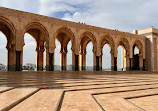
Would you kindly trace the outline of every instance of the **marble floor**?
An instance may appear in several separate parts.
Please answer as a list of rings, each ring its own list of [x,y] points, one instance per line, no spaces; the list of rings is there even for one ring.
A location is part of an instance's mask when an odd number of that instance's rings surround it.
[[[0,72],[0,111],[9,111],[7,110],[16,111],[158,111],[158,73],[154,72],[155,73],[142,71],[120,72],[107,72],[103,71],[98,72],[92,71],[84,71],[80,72],[66,71],[59,72],[58,70],[53,72]]]

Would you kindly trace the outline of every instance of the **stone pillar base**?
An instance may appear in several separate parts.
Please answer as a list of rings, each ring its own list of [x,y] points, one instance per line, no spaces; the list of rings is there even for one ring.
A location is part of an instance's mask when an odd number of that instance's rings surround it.
[[[99,67],[99,71],[102,71],[102,67]]]
[[[43,67],[39,66],[37,67],[37,71],[43,71]]]
[[[99,56],[96,56],[96,71],[99,71]]]
[[[143,71],[144,68],[142,67],[140,67],[140,71]]]
[[[7,67],[7,71],[16,71],[16,65],[8,65]]]
[[[54,71],[54,53],[49,53],[49,65],[46,65],[46,71]]]
[[[54,71],[54,67],[52,66],[46,65],[46,71]],[[50,68],[51,66],[51,70]]]
[[[18,65],[18,69],[15,70],[17,71],[22,71],[23,70],[22,65],[21,63],[19,67]],[[13,67],[14,67],[14,66],[13,65]],[[17,67],[16,66],[16,68],[17,68]]]
[[[72,71],[75,71],[75,65],[72,65]]]
[[[133,67],[129,67],[129,70],[132,71],[133,69]]]
[[[93,71],[96,71],[96,66],[93,66]]]
[[[111,71],[114,71],[114,66],[111,66]]]
[[[131,69],[128,67],[126,67],[126,71],[129,71]]]
[[[81,70],[86,70],[86,67],[85,66],[81,66]]]
[[[117,57],[114,57],[114,71],[117,71]]]
[[[61,66],[60,70],[62,71],[66,71],[66,66]]]

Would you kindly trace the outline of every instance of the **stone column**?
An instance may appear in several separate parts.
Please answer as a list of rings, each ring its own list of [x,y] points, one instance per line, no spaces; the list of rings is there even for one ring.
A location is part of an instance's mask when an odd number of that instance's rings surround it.
[[[96,56],[96,71],[99,71],[99,57],[101,56]]]
[[[143,61],[143,70],[145,71],[146,70],[145,66],[146,62],[145,64],[146,60],[144,58]]]
[[[81,52],[81,70],[86,70],[86,52]]]
[[[61,52],[60,57],[60,61],[61,63],[60,62],[61,70],[66,70],[66,61],[67,51],[62,51],[61,49],[61,51],[60,54]]]
[[[49,53],[49,71],[54,71],[54,53]]]
[[[117,71],[117,57],[114,57],[114,71]]]
[[[16,71],[22,71],[22,51],[16,51]]]
[[[129,69],[130,65],[130,62],[129,55],[126,55],[126,71],[129,71],[130,67]]]
[[[102,58],[103,54],[101,50],[101,55],[99,57],[99,70],[102,70]]]
[[[37,51],[37,71],[43,71],[43,55],[44,49],[35,50]]]
[[[75,53],[75,71],[79,71],[79,55],[76,55]]]
[[[95,71],[99,71],[99,60],[100,56],[96,56],[96,53],[97,52],[93,51],[93,70]]]
[[[76,63],[75,58],[75,52],[76,51],[72,50],[72,70],[75,71],[75,61]]]
[[[115,54],[111,53],[111,71],[114,71],[114,55]]]
[[[7,60],[7,70],[10,71],[16,71],[16,51],[14,46],[16,45],[13,44],[9,44],[8,46],[7,44],[7,48],[6,46],[8,53],[8,54],[7,57],[8,55]]]
[[[96,52],[93,51],[93,70],[96,71]]]
[[[143,55],[141,53],[139,56],[139,69],[142,70],[143,70]]]
[[[46,71],[49,71],[49,58],[50,60],[49,54],[49,50],[50,49],[46,48]]]
[[[79,55],[76,55],[74,51],[72,51],[72,70],[74,71],[78,71],[79,69]]]
[[[129,70],[133,70],[133,69],[132,66],[133,68],[132,63],[133,65],[132,60],[133,62],[132,58],[129,58]]]

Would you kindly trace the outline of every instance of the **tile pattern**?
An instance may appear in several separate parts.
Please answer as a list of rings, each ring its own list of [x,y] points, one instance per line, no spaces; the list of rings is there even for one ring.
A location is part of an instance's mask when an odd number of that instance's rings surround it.
[[[149,72],[141,72],[137,71],[133,72],[98,72],[92,71],[84,72],[70,72],[72,71],[62,72],[55,71],[53,72],[0,72],[0,110],[5,111],[9,110],[14,111],[154,111],[158,110],[158,74]]]

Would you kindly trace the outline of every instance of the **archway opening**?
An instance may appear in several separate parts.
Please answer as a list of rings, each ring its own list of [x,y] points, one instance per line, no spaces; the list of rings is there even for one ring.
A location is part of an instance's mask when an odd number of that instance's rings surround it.
[[[35,44],[27,49],[29,50],[30,51],[26,54],[24,55],[24,53],[23,55],[23,59],[26,60],[24,59],[28,58],[28,56],[24,56],[27,55],[28,55],[28,53],[32,53],[35,52],[33,56],[30,58],[33,60],[31,64],[27,64],[32,66],[28,66],[30,67],[35,67],[37,68],[32,68],[32,70],[42,71],[45,70],[44,59],[44,54],[45,56],[44,52],[46,48],[45,49],[46,41],[46,36],[45,32],[41,26],[39,26],[36,24],[32,24],[32,25],[26,28],[24,35],[27,33],[28,34],[33,37],[29,40],[34,41],[36,41],[31,44]],[[24,41],[24,44],[27,44],[26,41]],[[32,51],[31,51],[28,49],[31,49],[32,47]],[[36,64],[35,66],[35,62],[36,60]],[[25,39],[25,36],[24,39],[25,40],[28,38]],[[34,52],[33,49],[35,50]],[[36,52],[36,56],[35,54]],[[29,61],[28,59],[27,61]],[[25,48],[25,45],[24,46]]]
[[[87,44],[86,51],[86,70],[93,70],[93,44],[94,43],[90,42]]]
[[[59,41],[60,45],[59,44],[56,44],[56,49],[55,54],[56,52],[55,56],[55,58],[56,56],[55,61],[60,60],[60,66],[60,70],[72,70],[72,49],[73,41],[74,37],[72,33],[69,29],[65,28],[62,28],[57,31],[56,39]],[[60,54],[60,59],[59,58],[58,60],[59,56],[57,57],[58,52],[56,51],[59,50]],[[58,65],[59,61],[58,63],[55,65]],[[55,42],[57,43],[57,41]],[[60,49],[59,47],[60,46]]]
[[[24,41],[23,54],[23,71],[37,71],[37,67],[36,62],[37,60],[36,57],[37,59],[36,55],[37,57],[36,52],[36,42],[35,38],[30,35],[29,33],[25,33],[24,37]]]
[[[72,49],[71,51],[72,47],[72,43],[71,40],[70,40],[67,45],[67,67],[66,65],[67,70],[72,70],[72,66],[73,68],[72,63]]]
[[[94,70],[94,64],[93,66],[94,60],[94,56],[93,58],[95,50],[94,48],[94,44],[95,42],[93,34],[89,32],[85,32],[81,37],[82,37],[80,43],[80,66],[81,68],[79,69],[84,70]]]
[[[55,54],[54,59],[54,65],[55,63],[54,68],[55,71],[60,71],[60,66],[61,68],[60,64],[60,60],[61,62],[60,57],[60,53],[61,45],[59,41],[58,40],[57,38],[55,41],[55,43],[56,47],[54,53]]]
[[[133,47],[133,70],[139,70],[140,69],[139,66],[139,49],[135,44]]]
[[[0,62],[2,66],[3,67],[5,67],[1,69],[3,70],[7,70],[12,71],[14,70],[15,71],[14,51],[15,46],[14,41],[15,40],[14,37],[14,29],[12,25],[7,23],[9,23],[9,21],[6,21],[2,19],[0,19],[0,35],[1,39],[0,37],[1,46],[0,48],[3,50],[1,50],[2,52],[0,53],[1,57],[1,61]]]
[[[117,70],[120,71],[126,71],[126,51],[123,45],[119,45],[117,49],[117,53],[118,51],[117,56]]]
[[[44,43],[44,49],[45,49],[43,53],[44,55],[44,56],[43,59],[44,57],[43,62],[43,70],[46,71],[46,40]]]
[[[103,47],[102,52],[103,56],[102,54],[102,70],[111,71],[111,52],[110,54],[111,50],[111,47],[107,44],[106,43]]]
[[[0,71],[7,71],[7,48],[6,50],[7,43],[7,39],[5,35],[3,35],[5,34],[0,31],[0,45],[1,43],[0,50],[0,57],[1,55],[0,60]]]

